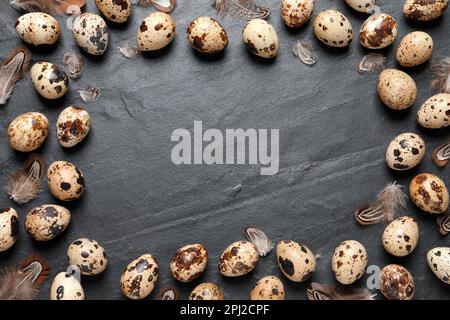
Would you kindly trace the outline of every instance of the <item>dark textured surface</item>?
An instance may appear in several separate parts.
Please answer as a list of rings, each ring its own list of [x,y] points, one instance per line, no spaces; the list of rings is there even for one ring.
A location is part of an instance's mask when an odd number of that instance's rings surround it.
[[[134,258],[147,252],[156,255],[160,263],[160,281],[151,298],[165,285],[175,285],[168,268],[170,258],[176,249],[187,243],[200,242],[209,249],[210,259],[206,273],[191,285],[178,285],[184,297],[201,280],[220,283],[229,299],[246,299],[253,284],[261,277],[272,274],[282,278],[289,299],[305,299],[307,284],[292,284],[283,278],[275,263],[274,252],[262,259],[254,272],[239,279],[223,279],[216,270],[221,251],[232,242],[242,239],[241,229],[249,223],[261,227],[274,240],[295,239],[321,255],[313,280],[325,283],[333,282],[330,263],[333,250],[342,240],[353,239],[363,242],[369,253],[369,264],[401,263],[411,271],[416,281],[418,299],[450,299],[450,287],[436,279],[426,264],[426,251],[434,246],[450,246],[450,237],[439,236],[434,218],[417,211],[410,202],[405,213],[417,217],[420,224],[420,239],[418,247],[409,257],[398,259],[391,257],[383,250],[380,239],[383,225],[362,228],[355,224],[353,214],[354,208],[374,198],[379,190],[394,179],[404,186],[419,172],[433,172],[450,184],[448,169],[438,170],[430,161],[431,149],[448,138],[448,131],[425,131],[416,124],[415,115],[420,104],[430,96],[430,64],[409,70],[419,87],[417,103],[406,112],[394,113],[383,107],[376,93],[377,74],[359,75],[355,67],[366,51],[355,41],[348,50],[335,51],[320,45],[313,36],[311,22],[297,32],[286,30],[281,21],[277,1],[261,1],[274,9],[270,21],[279,33],[281,48],[279,56],[273,62],[264,62],[249,55],[241,41],[241,29],[245,23],[228,17],[220,19],[230,36],[230,43],[224,55],[214,59],[206,59],[193,53],[185,38],[185,30],[190,20],[200,15],[217,16],[207,0],[196,1],[182,0],[173,14],[178,32],[172,45],[161,53],[140,57],[135,61],[125,60],[115,47],[127,39],[133,40],[140,21],[153,9],[136,7],[129,23],[123,27],[110,26],[110,47],[102,60],[85,56],[88,65],[80,80],[71,82],[70,91],[63,99],[53,102],[43,100],[34,92],[29,77],[20,81],[7,105],[0,107],[0,182],[5,184],[8,173],[20,165],[25,155],[13,152],[6,139],[6,127],[18,114],[29,111],[42,111],[51,121],[52,131],[41,151],[48,161],[67,160],[76,164],[85,172],[87,192],[81,200],[66,205],[72,212],[72,224],[62,236],[47,243],[34,243],[22,227],[25,215],[34,206],[55,202],[46,186],[39,198],[22,207],[12,203],[3,191],[0,195],[0,206],[13,206],[19,211],[21,224],[19,240],[11,250],[0,254],[0,266],[12,265],[33,250],[47,258],[52,268],[52,277],[66,268],[65,252],[70,242],[81,237],[92,238],[104,244],[111,263],[103,275],[82,278],[88,299],[123,299],[119,287],[119,272]],[[205,128],[280,128],[280,172],[274,176],[260,176],[257,166],[174,166],[171,161],[171,132],[177,128],[192,128],[194,120],[202,120]],[[88,84],[99,86],[103,94],[100,100],[86,106],[92,117],[93,129],[86,141],[74,149],[64,150],[58,145],[55,134],[55,121],[63,107],[83,104],[76,91]],[[418,168],[400,175],[389,171],[384,162],[385,148],[392,138],[404,131],[418,132],[428,144],[426,158]],[[411,30],[420,29],[430,33],[435,41],[434,60],[444,57],[450,50],[450,15],[422,27],[408,23],[401,12],[401,1],[380,1],[383,11],[393,14],[399,23],[399,39]],[[20,41],[14,30],[14,21],[20,14],[3,3],[0,12],[0,56],[4,57]],[[63,29],[61,42],[49,50],[33,50],[33,61],[46,60],[61,65],[64,53],[77,47],[60,17]],[[304,66],[292,55],[291,46],[298,38],[311,39],[317,49],[318,63],[313,67]],[[366,16],[354,12],[341,1],[319,0],[315,11],[336,7],[349,17],[354,29],[358,30]],[[396,67],[393,47],[386,50],[388,67]],[[51,279],[42,288],[40,298],[48,299]],[[231,189],[241,183],[242,191],[235,196]],[[89,0],[88,11],[97,12],[93,2]]]

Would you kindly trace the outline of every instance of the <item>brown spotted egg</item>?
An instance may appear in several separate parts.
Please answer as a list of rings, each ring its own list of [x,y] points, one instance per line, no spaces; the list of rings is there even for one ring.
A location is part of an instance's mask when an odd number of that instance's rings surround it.
[[[375,0],[345,0],[346,3],[353,9],[359,12],[368,13],[369,13],[370,9],[375,5]]]
[[[414,282],[413,277],[409,271],[401,265],[391,264],[386,266],[381,270],[380,277],[380,289],[382,293],[387,299],[392,300],[410,300],[414,297],[415,286]]]
[[[56,65],[48,62],[38,62],[33,65],[30,72],[31,76],[32,83],[35,90],[43,97],[49,99],[56,99],[60,98],[65,95],[68,90],[69,84],[69,79],[66,73],[60,68]]]
[[[108,263],[108,259],[106,253],[104,249],[97,241],[85,238],[80,238],[71,243],[67,251],[67,256],[69,265],[76,265],[80,268],[82,275],[94,275],[98,274],[102,272],[106,269]]]
[[[422,138],[418,135],[413,133],[402,133],[393,139],[388,146],[386,153],[386,162],[390,169],[401,171],[410,169],[418,165],[423,159],[425,155],[425,143]]]
[[[16,211],[12,208],[8,208],[0,210],[0,252],[6,251],[12,247],[16,243],[18,236],[19,231],[18,220],[18,215]]]
[[[425,128],[433,129],[437,129],[446,127],[450,125],[450,94],[446,93],[442,93],[433,96],[426,100],[419,109],[417,115],[417,121],[419,125]]]
[[[394,69],[385,69],[379,74],[378,89],[378,94],[383,103],[388,107],[395,110],[403,110],[408,108],[416,102],[417,94],[417,87],[415,82],[409,75],[402,71]]]
[[[215,54],[220,53],[224,51],[228,44],[228,36],[224,28],[219,22],[212,18],[204,16],[201,16],[191,21],[187,29],[187,38],[191,47],[195,50],[201,53],[206,54]]]
[[[414,204],[427,213],[436,214],[440,214],[446,211],[449,205],[449,194],[444,182],[437,176],[427,173],[421,173],[413,178],[409,186],[409,191],[410,197]]]
[[[48,120],[43,114],[36,112],[29,112],[20,115],[13,120],[9,126],[7,132],[9,143],[13,149],[23,152],[30,152],[40,147],[44,142],[48,136],[49,126]]]
[[[419,21],[428,21],[433,20],[439,17],[444,14],[449,5],[449,0],[404,0],[403,7],[403,11],[406,17],[412,20]]]
[[[31,210],[27,215],[25,221],[25,229],[36,241],[47,241],[56,237],[64,231],[70,223],[71,215],[69,210],[59,205],[42,205]]]
[[[56,126],[57,128],[57,137],[60,145],[67,148],[75,146],[79,143],[86,137],[90,130],[91,124],[89,113],[82,107],[74,106],[70,106],[62,111],[58,117]]]
[[[396,219],[391,222],[385,229],[382,236],[382,242],[384,247],[387,252],[393,255],[398,257],[402,257],[406,256],[412,252],[417,245],[419,238],[419,227],[416,219],[412,217],[405,216]]]
[[[30,12],[19,17],[16,21],[15,25],[16,31],[20,38],[27,43],[35,46],[42,45],[51,45],[58,41],[60,34],[60,26],[57,20],[53,17],[45,13],[41,12]]]
[[[74,274],[67,272],[62,272],[57,274],[52,283],[50,291],[50,300],[85,300],[85,293],[79,281]]]
[[[276,251],[276,258],[280,269],[284,275],[290,280],[294,282],[303,282],[309,279],[314,272],[316,267],[316,263],[314,255],[307,247],[292,240],[282,240],[277,244]]]
[[[314,31],[315,35],[320,41],[329,46],[336,47],[346,47],[352,42],[353,38],[353,30],[349,20],[341,12],[334,10],[326,10],[321,12],[314,18]]]
[[[189,296],[189,300],[206,300],[204,301],[213,300],[224,300],[225,298],[224,294],[221,288],[215,284],[211,283],[207,282],[209,283],[202,283],[195,287],[192,291]]]
[[[368,256],[365,247],[357,241],[353,240],[345,240],[335,249],[332,259],[332,270],[338,282],[345,285],[351,284],[363,276],[368,262]]]
[[[96,0],[95,2],[98,9],[107,19],[113,22],[118,23],[123,23],[127,21],[131,13],[132,9],[132,4],[131,0]]]
[[[106,51],[109,41],[109,34],[107,26],[103,18],[96,14],[90,13],[83,13],[77,17],[74,21],[72,31],[73,36],[76,43],[84,50],[88,53],[92,55],[102,55]]]
[[[427,256],[427,261],[430,268],[437,278],[446,283],[450,285],[450,247],[437,247],[428,251]]]
[[[268,276],[259,280],[256,284],[251,291],[249,296],[250,300],[285,300],[285,292],[283,284],[279,278],[272,276]]]
[[[396,53],[396,57],[397,61],[401,66],[406,67],[410,67],[417,66],[427,61],[431,57],[434,45],[432,37],[427,33],[420,31],[416,31],[408,34],[402,39],[397,49]]]
[[[284,23],[289,27],[296,28],[300,27],[306,23],[310,18],[313,12],[315,4],[315,0],[281,0],[281,15]]]
[[[220,258],[219,266],[219,270],[222,275],[229,277],[236,277],[244,275],[248,273],[253,270],[256,266],[259,258],[258,252],[256,248],[251,242],[247,241],[239,241],[233,243],[226,248],[222,254]]]
[[[72,201],[77,199],[81,197],[84,192],[85,188],[85,182],[84,177],[82,173],[74,164],[64,161],[56,161],[51,164],[48,169],[47,173],[48,185],[51,192],[57,199],[64,201]]]
[[[152,12],[147,16],[141,24],[138,30],[137,36],[137,40],[138,48],[142,51],[154,51],[159,50],[165,47],[170,44],[175,36],[175,22],[169,14],[161,12]]]
[[[208,251],[203,245],[199,244],[190,244],[179,248],[172,258],[170,264],[170,269],[173,277],[177,280],[181,282],[190,282],[198,278],[204,271],[207,265],[208,259]]]
[[[244,43],[248,50],[253,54],[260,57],[265,58],[274,58],[278,54],[279,50],[279,40],[278,35],[274,27],[266,21],[262,19],[254,19],[249,21],[243,30],[242,34]]]
[[[370,49],[381,49],[386,47],[392,44],[395,40],[398,34],[397,22],[391,15],[384,13],[379,13],[371,16],[365,21],[361,27],[360,32],[360,42],[363,47]]]
[[[135,300],[141,300],[148,296],[154,289],[158,280],[159,269],[157,260],[152,254],[144,254],[131,262],[121,273],[120,283],[122,292],[127,298]]]

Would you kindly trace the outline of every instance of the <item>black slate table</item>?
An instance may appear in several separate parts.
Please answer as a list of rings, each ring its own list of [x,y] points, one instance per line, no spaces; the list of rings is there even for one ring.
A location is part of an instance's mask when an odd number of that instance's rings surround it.
[[[334,248],[343,240],[354,239],[363,243],[368,250],[369,264],[382,266],[397,262],[408,268],[416,279],[416,299],[450,299],[450,287],[436,279],[426,264],[426,252],[434,246],[450,246],[450,238],[439,235],[434,218],[416,209],[410,201],[404,213],[416,217],[420,224],[420,240],[417,248],[410,256],[400,259],[391,257],[384,251],[380,239],[384,224],[363,228],[354,223],[353,210],[373,198],[388,183],[396,181],[406,187],[414,175],[420,172],[435,173],[450,185],[449,168],[439,169],[430,162],[431,149],[449,139],[448,130],[436,131],[423,130],[416,123],[415,116],[420,104],[432,95],[430,63],[408,70],[419,86],[417,103],[406,112],[392,112],[382,105],[376,92],[377,74],[360,75],[355,68],[366,51],[356,41],[346,50],[333,50],[320,44],[312,34],[312,21],[298,31],[288,30],[281,21],[278,1],[260,1],[273,9],[269,20],[278,31],[281,47],[279,56],[271,62],[265,62],[250,55],[240,40],[244,23],[231,17],[219,18],[208,0],[194,1],[182,0],[173,13],[178,32],[171,46],[159,53],[142,56],[134,61],[126,60],[115,47],[128,39],[133,41],[139,24],[152,8],[135,7],[129,22],[124,26],[110,25],[110,46],[104,57],[96,59],[83,54],[88,66],[79,80],[71,82],[69,94],[57,101],[46,101],[35,94],[28,76],[18,83],[9,102],[0,108],[0,183],[5,184],[9,173],[20,165],[26,155],[11,150],[6,139],[6,127],[17,115],[30,111],[40,111],[50,119],[52,131],[40,151],[48,161],[65,160],[75,163],[84,171],[88,190],[80,201],[64,204],[72,211],[72,223],[63,235],[47,243],[35,243],[25,232],[23,222],[27,211],[40,204],[57,203],[46,187],[37,199],[21,207],[10,201],[4,192],[0,193],[0,206],[13,206],[20,213],[20,233],[18,243],[10,250],[0,254],[0,267],[15,264],[32,251],[44,256],[50,263],[53,277],[67,267],[65,252],[70,242],[81,237],[95,238],[107,249],[110,265],[103,274],[81,279],[88,299],[124,299],[119,288],[120,271],[134,258],[147,252],[156,255],[160,264],[160,280],[151,298],[165,285],[178,286],[184,298],[197,283],[211,280],[222,286],[228,299],[247,299],[249,291],[258,279],[267,275],[276,275],[284,280],[288,299],[305,299],[308,283],[294,284],[283,278],[276,264],[273,252],[261,260],[255,272],[241,278],[227,279],[218,275],[217,264],[222,250],[232,242],[243,238],[241,229],[250,224],[263,228],[273,240],[292,239],[304,243],[321,256],[312,280],[323,283],[334,283],[330,262]],[[260,176],[258,166],[240,165],[174,165],[171,160],[171,132],[178,128],[192,129],[194,120],[202,120],[204,128],[280,128],[280,172],[273,176]],[[185,38],[185,31],[190,20],[201,15],[209,15],[221,21],[229,34],[230,42],[225,54],[211,60],[193,53]],[[387,66],[396,68],[395,49],[401,38],[410,31],[419,29],[430,33],[435,41],[434,61],[450,54],[450,13],[432,23],[417,25],[406,20],[401,11],[401,1],[378,1],[383,11],[392,14],[399,22],[399,37],[393,46],[384,51],[387,56]],[[418,168],[402,174],[391,172],[384,163],[384,153],[389,141],[401,132],[418,132],[427,142],[426,158]],[[169,260],[178,247],[196,241],[208,247],[210,258],[206,272],[200,279],[189,285],[176,284],[169,272]],[[93,127],[87,139],[77,147],[66,150],[59,146],[55,134],[55,121],[62,108],[71,105],[85,105],[92,117]],[[0,12],[0,57],[5,57],[11,48],[21,42],[14,30],[14,21],[21,14],[3,3]],[[44,60],[62,65],[63,54],[77,48],[63,18],[59,17],[63,30],[60,42],[50,50],[32,49],[34,62]],[[317,50],[318,62],[314,67],[303,66],[292,53],[292,45],[298,39],[309,39]],[[318,0],[315,11],[332,8],[340,10],[348,17],[357,31],[366,17],[353,11],[342,1]],[[100,87],[102,98],[93,104],[83,104],[77,91],[89,84]],[[43,286],[38,298],[48,299],[51,278]],[[87,11],[98,12],[93,1],[88,0]],[[355,285],[364,286],[367,275]],[[232,188],[243,185],[239,193]]]

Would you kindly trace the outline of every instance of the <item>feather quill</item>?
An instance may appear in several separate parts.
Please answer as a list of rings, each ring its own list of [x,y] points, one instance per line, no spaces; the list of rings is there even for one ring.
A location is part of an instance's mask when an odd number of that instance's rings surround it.
[[[307,289],[307,296],[309,300],[374,300],[374,297],[368,289],[352,289],[347,291],[349,292],[342,292],[336,288],[318,283],[315,282],[311,283],[311,288]]]
[[[437,94],[440,93],[450,93],[450,57],[448,57],[432,65],[433,79],[431,83],[433,91]]]
[[[0,300],[33,300],[37,295],[40,286],[48,276],[50,271],[47,262],[43,259],[35,255],[32,255],[21,262],[19,267],[14,266],[3,270],[2,274],[0,277]]]
[[[394,183],[387,185],[382,191],[378,193],[376,201],[366,206],[356,209],[354,215],[357,222],[362,225],[367,225],[379,223],[385,221],[391,221],[395,219],[401,209],[405,208],[406,204],[406,196],[401,189],[401,186]]]
[[[57,15],[72,14],[75,12],[79,12],[85,6],[86,2],[85,0],[14,0],[10,2],[10,5],[19,10],[30,12],[36,12],[34,11],[43,12],[53,15]]]
[[[18,46],[13,48],[6,59],[4,61],[0,69],[0,104],[5,104],[11,95],[16,82],[21,79],[28,70],[31,60],[31,53],[26,47],[22,46]]]
[[[223,17],[227,12],[240,19],[244,20],[261,19],[265,19],[269,16],[271,12],[270,8],[264,7],[258,4],[257,4],[255,0],[214,0],[213,5],[219,14]]]

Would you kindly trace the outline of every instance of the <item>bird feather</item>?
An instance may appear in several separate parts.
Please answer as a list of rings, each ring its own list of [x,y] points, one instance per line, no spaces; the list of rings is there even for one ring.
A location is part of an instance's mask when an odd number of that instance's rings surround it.
[[[350,289],[346,289],[346,291],[330,286],[324,285],[319,283],[313,282],[311,284],[311,288],[307,289],[307,295],[309,300],[374,300],[374,295],[367,289],[359,289],[354,288]]]
[[[256,3],[255,0],[214,0],[213,5],[216,9],[219,14],[223,16],[228,13],[242,20],[263,19],[267,18],[271,12],[270,8],[264,7]]]
[[[26,47],[22,46],[14,47],[4,61],[0,69],[0,104],[5,104],[11,95],[12,94],[15,83],[22,78],[22,77],[28,70],[31,60],[31,53]]]
[[[52,15],[56,15],[73,14],[75,6],[80,10],[85,6],[86,2],[85,0],[14,0],[9,3],[16,9],[25,11],[30,12],[44,12]]]

